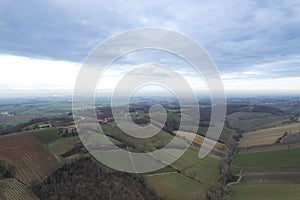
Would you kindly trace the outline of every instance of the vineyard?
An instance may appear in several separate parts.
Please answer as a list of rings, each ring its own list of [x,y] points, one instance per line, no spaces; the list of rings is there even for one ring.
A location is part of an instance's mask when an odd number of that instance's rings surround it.
[[[5,199],[24,200],[37,200],[39,199],[28,187],[17,180],[13,178],[8,178],[10,179],[1,180],[0,183],[0,199]]]
[[[4,136],[0,137],[0,160],[10,165],[15,167],[15,177],[27,185],[31,185],[38,182],[42,180],[52,172],[58,166],[56,161],[54,157],[46,151],[42,145],[36,140],[30,137],[20,134],[13,134],[15,135]]]

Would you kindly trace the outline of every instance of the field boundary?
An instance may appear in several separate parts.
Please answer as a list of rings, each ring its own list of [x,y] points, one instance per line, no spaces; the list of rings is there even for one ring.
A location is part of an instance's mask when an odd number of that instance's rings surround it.
[[[238,150],[238,154],[255,153],[259,152],[272,151],[285,150],[289,149],[298,148],[300,147],[300,140],[299,142],[287,143],[270,144],[266,145],[260,145],[248,147],[239,147]]]

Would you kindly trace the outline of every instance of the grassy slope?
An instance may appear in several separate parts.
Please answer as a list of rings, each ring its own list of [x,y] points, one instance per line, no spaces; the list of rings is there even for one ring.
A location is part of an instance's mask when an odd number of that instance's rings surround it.
[[[297,148],[293,149],[283,150],[277,151],[265,152],[242,154],[235,155],[233,159],[233,166],[236,167],[267,167],[271,166],[275,167],[288,166],[292,167],[293,166],[300,166],[300,161],[299,157],[300,153],[300,148]]]
[[[79,137],[64,137],[66,138],[61,138],[49,143],[48,145],[48,149],[54,154],[56,155],[60,155],[66,152],[71,150],[74,146],[76,144],[80,142],[80,141]]]
[[[278,184],[266,185],[262,185],[256,184],[258,185],[239,185],[231,186],[231,188],[232,194],[230,199],[233,200],[281,200],[285,199],[292,200],[300,199],[300,184],[288,184],[284,185]]]
[[[42,143],[45,144],[49,144],[49,143],[61,138],[57,133],[60,127],[54,127],[52,128],[45,128],[36,130],[32,130],[24,132],[25,135],[33,136],[34,137]]]
[[[154,189],[159,195],[167,197],[171,199],[204,199],[205,192],[210,186],[216,182],[219,176],[219,159],[211,155],[209,155],[202,159],[198,159],[198,151],[195,149],[188,149],[180,158],[171,165],[174,168],[181,172],[179,173],[174,171],[166,170],[161,171],[156,174],[152,172],[150,176],[145,175],[146,182],[149,187]]]
[[[183,170],[182,173],[187,176],[195,179],[205,184],[210,185],[214,184],[217,180],[219,176],[219,163],[220,161],[211,155],[209,155],[202,159],[199,159],[198,155],[198,151],[192,149],[188,149],[182,156],[179,160],[179,161],[183,161],[185,163],[191,165],[188,168]],[[175,165],[176,167],[176,165],[177,160],[173,165]]]
[[[164,196],[169,198],[170,199],[178,200],[187,199],[197,199],[205,194],[205,191],[208,187],[181,174],[177,173],[170,173],[172,174],[167,174],[156,176],[148,176],[145,178],[146,182],[149,187],[154,189],[160,196],[164,197]]]

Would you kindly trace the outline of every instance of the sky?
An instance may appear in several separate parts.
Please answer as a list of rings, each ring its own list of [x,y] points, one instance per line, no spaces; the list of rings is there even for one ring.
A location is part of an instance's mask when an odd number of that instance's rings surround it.
[[[0,0],[0,92],[4,95],[10,92],[25,91],[72,90],[78,73],[83,61],[98,44],[108,38],[124,31],[137,28],[150,27],[164,28],[180,32],[191,38],[203,47],[214,61],[220,72],[226,92],[261,93],[290,93],[299,94],[300,88],[300,2],[296,0],[292,1],[213,1],[142,1],[114,1],[110,2],[101,0],[87,1],[55,0],[45,1],[31,0],[27,1],[9,0]],[[111,89],[117,84],[118,78],[130,68],[130,62],[120,62],[114,70],[109,71],[103,85],[104,89]],[[182,72],[195,88],[199,85],[198,80],[190,73],[188,68],[182,70],[182,66],[175,63],[175,68]],[[142,61],[145,56],[150,53],[138,56],[131,56],[131,62],[138,58]]]

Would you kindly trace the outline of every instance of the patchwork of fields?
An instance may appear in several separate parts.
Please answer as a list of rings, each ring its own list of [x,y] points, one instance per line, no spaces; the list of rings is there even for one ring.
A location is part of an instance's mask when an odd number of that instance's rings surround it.
[[[146,182],[149,187],[154,189],[159,195],[163,197],[167,197],[170,199],[180,200],[183,199],[204,199],[206,191],[218,181],[219,175],[219,167],[220,159],[215,156],[211,154],[203,159],[198,159],[198,153],[197,149],[192,148],[185,152],[181,158],[173,163],[168,169],[167,171],[160,171],[145,175]],[[170,171],[170,167],[174,169]]]
[[[62,157],[61,155],[73,149],[80,141],[78,137],[62,137],[57,134],[59,127],[52,127],[35,130],[26,131],[19,134],[4,136],[0,137],[0,159],[16,167],[16,177],[25,184],[24,186],[39,182],[54,171],[57,167],[62,166],[58,163],[64,163],[70,159],[67,158],[76,156],[76,153],[66,158]],[[145,178],[147,186],[155,191],[163,197],[167,196],[171,199],[180,199],[184,198],[191,199],[203,199],[207,190],[212,186],[217,183],[219,176],[219,166],[221,159],[218,155],[224,153],[226,149],[224,144],[218,143],[215,148],[216,155],[212,154],[202,159],[198,158],[199,145],[203,143],[203,137],[197,135],[194,143],[195,145],[183,154],[181,158],[168,167],[152,173],[143,175]],[[121,144],[121,141],[115,138],[122,138],[121,133],[117,130],[112,122],[103,127],[110,133],[118,134],[111,138],[114,143]],[[146,147],[150,149],[163,144],[158,140],[153,138],[153,142],[147,143]],[[163,131],[158,137],[165,142],[171,139],[172,135]],[[129,138],[122,141],[123,142],[127,141],[134,145],[136,141]],[[129,147],[133,151],[139,151],[135,147]]]
[[[78,136],[70,137],[62,137],[57,134],[58,130],[63,127],[52,127],[50,128],[45,128],[37,130],[32,130],[23,132],[24,135],[35,138],[37,140],[41,143],[55,156],[58,161],[62,161],[62,159],[61,155],[66,152],[71,150],[74,146],[80,142],[80,140]]]
[[[263,200],[300,199],[300,133],[300,123],[286,123],[286,116],[278,112],[273,113],[253,112],[242,110],[229,114],[228,121],[230,128],[225,127],[219,141],[209,155],[202,159],[198,159],[198,151],[204,140],[203,136],[187,132],[178,133],[182,140],[192,145],[182,156],[168,167],[154,172],[143,174],[146,185],[162,197],[170,199],[205,199],[206,192],[217,184],[220,179],[220,164],[231,146],[223,144],[231,140],[233,135],[237,132],[243,132],[243,136],[238,144],[241,151],[233,156],[231,170],[234,175],[241,177],[237,183],[227,186],[231,191],[231,200]],[[0,181],[0,199],[7,199],[8,195],[12,199],[38,199],[27,187],[43,180],[62,164],[86,154],[82,152],[79,136],[67,137],[58,136],[58,129],[67,127],[52,127],[26,131],[19,134],[14,134],[0,137],[0,160],[15,167],[16,171],[15,178],[9,178]],[[173,139],[174,135],[163,129],[153,138],[138,140],[123,133],[114,122],[107,122],[101,126],[112,142],[122,148],[135,152],[152,151],[160,148]],[[60,112],[66,112],[66,105],[54,105],[47,105],[47,111],[51,112],[52,106]],[[178,114],[169,109],[168,116],[178,119]],[[205,134],[207,127],[203,126],[199,128],[198,132]],[[29,114],[34,115],[36,111],[29,111],[23,110],[24,115]],[[178,151],[179,145],[170,146],[170,150]],[[138,116],[146,116],[144,112],[138,112]],[[94,141],[96,146],[98,140],[94,140],[92,134],[90,140]],[[246,108],[251,110],[251,105]],[[190,139],[195,136],[194,140]]]
[[[282,141],[289,136],[292,136],[300,131],[300,123],[294,123],[247,133],[243,134],[243,138],[239,141],[239,145],[243,151],[233,157],[232,167],[231,169],[233,174],[240,176],[238,183],[230,184],[231,196],[231,200],[248,200],[252,199],[263,200],[300,199],[300,161],[299,157],[300,153],[300,148],[299,141],[294,138],[295,139],[285,143]],[[275,145],[276,141],[281,143]]]

